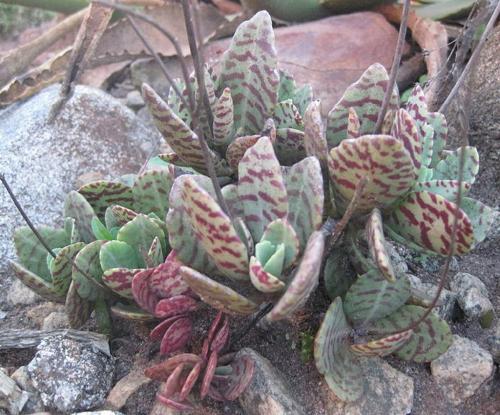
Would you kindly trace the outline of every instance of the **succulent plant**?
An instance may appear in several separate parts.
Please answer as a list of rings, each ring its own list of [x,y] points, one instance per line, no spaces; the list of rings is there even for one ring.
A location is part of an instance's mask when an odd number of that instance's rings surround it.
[[[277,69],[277,54],[275,49],[271,18],[267,12],[260,12],[239,26],[228,49],[223,56],[218,76],[210,69],[205,69],[205,83],[211,111],[213,115],[213,122],[209,125],[207,116],[200,117],[200,128],[207,140],[210,150],[210,154],[218,176],[230,176],[236,173],[239,160],[247,149],[253,145],[262,134],[271,137],[278,158],[284,164],[293,164],[306,156],[303,146],[303,121],[301,116],[312,99],[312,91],[310,86],[297,87],[292,77]],[[157,127],[171,148],[172,152],[161,155],[162,159],[179,165],[191,167],[203,174],[207,173],[202,149],[198,135],[194,132],[193,115],[172,88],[166,103],[149,85],[143,85],[143,96]],[[189,97],[184,80],[176,82],[184,97]],[[194,78],[189,81],[197,96],[199,90]]]
[[[242,356],[235,360],[233,354],[219,356],[226,346],[229,338],[229,318],[219,311],[208,331],[199,355],[192,353],[182,353],[174,356],[156,365],[146,369],[145,374],[152,379],[163,382],[157,395],[158,401],[171,408],[182,411],[194,409],[188,398],[197,382],[201,377],[200,398],[204,399],[207,395],[216,400],[223,401],[227,400],[231,401],[236,399],[245,389],[252,379],[254,368],[254,362],[247,356]]]

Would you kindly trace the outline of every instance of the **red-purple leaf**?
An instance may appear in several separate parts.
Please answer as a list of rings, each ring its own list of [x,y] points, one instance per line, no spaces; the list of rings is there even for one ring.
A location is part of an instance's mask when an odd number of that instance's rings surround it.
[[[236,399],[243,393],[250,383],[253,377],[254,372],[255,362],[248,356],[241,356],[231,364],[232,372],[229,376],[225,386],[221,391],[224,398],[229,401],[232,401]]]
[[[216,351],[212,351],[208,360],[205,372],[200,389],[200,396],[202,400],[208,393],[211,382],[216,370],[218,358],[218,355]]]
[[[169,376],[166,382],[162,386],[160,392],[161,396],[168,398],[172,397],[175,393],[179,391],[180,387],[180,377],[184,368],[184,364],[179,364]]]
[[[167,318],[176,315],[188,313],[197,310],[199,302],[191,297],[183,295],[178,295],[169,298],[165,298],[160,300],[157,304],[155,308],[155,316],[159,318]]]
[[[165,298],[180,295],[186,295],[193,294],[189,287],[184,281],[180,275],[179,270],[182,264],[178,259],[175,251],[171,251],[167,257],[164,263],[161,264],[154,268],[150,278],[150,285],[152,290],[161,298]]]
[[[154,315],[155,308],[158,301],[158,297],[151,288],[150,283],[150,278],[152,274],[154,269],[145,269],[145,270],[138,272],[134,277],[132,281],[132,291],[134,299],[139,306]]]
[[[230,167],[236,171],[239,163],[248,149],[249,148],[254,145],[261,136],[259,135],[250,135],[248,136],[237,137],[228,147],[226,151],[226,158]]]
[[[121,296],[131,299],[133,299],[132,288],[132,281],[134,277],[137,273],[143,271],[139,269],[117,268],[113,268],[104,272],[102,279],[105,284],[115,292]]]
[[[177,320],[168,328],[163,337],[160,347],[160,354],[165,355],[176,351],[180,349],[187,343],[191,336],[192,326],[192,321],[188,318],[184,317]]]
[[[187,317],[181,314],[179,314],[172,317],[168,318],[164,320],[156,326],[154,328],[150,333],[149,338],[152,341],[157,341],[163,338],[164,335],[169,327],[176,321],[180,318],[185,317]]]
[[[144,373],[147,378],[158,381],[166,381],[171,372],[180,364],[184,364],[186,368],[191,368],[203,361],[198,355],[191,353],[182,353],[171,357],[165,361],[145,369]]]
[[[182,403],[175,400],[171,399],[165,397],[160,394],[157,394],[156,399],[157,397],[157,400],[165,405],[170,408],[180,411],[190,411],[194,409],[195,408],[191,405],[186,403]]]
[[[229,332],[230,334],[229,325],[229,319],[225,316],[224,321],[224,322],[222,326],[217,333],[213,339],[212,343],[211,341],[210,351],[218,353],[225,347],[229,338]]]
[[[179,399],[181,402],[186,399],[193,388],[200,375],[202,368],[202,362],[199,362],[192,368],[185,381],[179,394]]]
[[[419,132],[416,123],[408,112],[404,109],[400,109],[396,113],[393,125],[392,126],[391,135],[403,142],[405,148],[409,153],[415,167],[418,171],[420,169],[421,165],[422,143],[419,136]]]

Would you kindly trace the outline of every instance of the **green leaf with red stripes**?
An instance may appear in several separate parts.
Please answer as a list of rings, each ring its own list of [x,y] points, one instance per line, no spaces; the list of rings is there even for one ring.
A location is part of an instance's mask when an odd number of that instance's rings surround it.
[[[344,311],[349,321],[356,325],[366,324],[371,321],[375,321],[392,313],[399,308],[406,302],[410,295],[410,284],[408,278],[404,275],[396,276],[396,282],[389,282],[378,270],[374,269],[358,277],[357,281],[352,285],[345,296],[344,305]]]
[[[292,98],[284,101],[278,102],[273,109],[272,116],[276,126],[276,128],[291,128],[301,130],[304,128],[304,125],[302,117],[297,108],[293,103]]]
[[[128,186],[122,183],[104,180],[100,180],[86,184],[79,188],[78,191],[89,203],[98,217],[103,219],[106,209],[110,206],[117,204],[130,208],[133,208],[133,204],[132,189]]]
[[[320,231],[316,231],[310,237],[301,260],[293,277],[282,296],[267,315],[266,318],[270,321],[277,321],[289,317],[301,307],[303,306],[313,291],[317,287],[324,249],[325,241],[325,235]]]
[[[459,176],[459,168],[462,155],[462,149],[461,147],[455,151],[447,152],[443,160],[439,161],[433,170],[433,180],[458,180]],[[478,174],[479,168],[479,156],[476,148],[474,147],[466,146],[465,149],[463,173],[463,181],[471,184],[474,183],[476,175]]]
[[[280,280],[281,273],[284,254],[284,245],[281,243],[277,249],[271,244],[258,243],[256,246],[256,253],[260,256],[264,256],[263,252],[267,252],[269,254],[268,263],[261,263],[257,257],[253,256],[251,257],[249,265],[249,273],[250,279],[254,287],[258,290],[265,293],[271,293],[281,291],[285,286],[284,282]]]
[[[231,142],[228,147],[226,151],[226,159],[230,167],[235,171],[237,171],[239,163],[248,149],[256,143],[261,136],[259,135],[251,135],[249,136],[244,136],[238,137]]]
[[[365,71],[357,82],[347,88],[343,96],[328,114],[326,137],[330,148],[336,146],[343,140],[347,138],[347,134],[349,114],[349,108],[353,108],[359,119],[360,123],[360,135],[370,134],[373,133],[388,82],[388,74],[384,67],[377,63],[372,65]],[[399,98],[397,88],[395,87],[391,96],[388,109],[397,111]]]
[[[280,82],[279,80],[278,101],[280,102],[289,99],[293,99],[296,93],[296,83],[292,75],[280,69],[279,72]]]
[[[456,202],[458,194],[459,186],[459,180],[428,180],[430,181],[417,182],[412,189],[412,191],[425,191],[437,194],[447,199],[452,202]],[[466,194],[471,188],[471,184],[466,182],[462,182],[462,196]]]
[[[79,242],[63,247],[58,251],[56,256],[51,263],[50,270],[52,277],[52,281],[53,289],[58,295],[65,296],[69,288],[72,277],[72,262],[78,253],[85,245],[83,242]]]
[[[308,157],[288,168],[283,169],[283,174],[288,197],[288,220],[295,231],[300,242],[300,249],[304,248],[311,234],[320,228],[323,220],[324,199],[323,178],[320,162],[315,157]]]
[[[282,165],[291,165],[298,162],[307,156],[304,141],[304,133],[303,131],[291,128],[280,128],[276,130],[276,139],[273,144],[275,153],[278,159]]]
[[[191,177],[187,177],[182,183],[182,198],[184,205],[184,210],[189,218],[192,228],[206,251],[211,257],[218,268],[223,274],[233,279],[243,280],[248,279],[248,255],[247,248],[238,235],[230,219],[224,212],[211,195],[206,191]]]
[[[294,104],[297,108],[300,114],[304,114],[307,108],[313,99],[313,91],[311,85],[307,84],[296,90],[296,91],[292,99]]]
[[[461,208],[470,220],[473,228],[474,236],[474,244],[480,243],[485,239],[493,224],[495,219],[495,215],[499,215],[496,211],[477,200],[465,197],[461,201]]]
[[[78,294],[81,298],[93,302],[106,297],[106,293],[101,289],[90,281],[88,278],[93,279],[99,283],[102,283],[102,276],[103,272],[100,264],[99,255],[99,251],[106,241],[95,241],[90,243],[80,250],[75,258],[72,276],[73,281],[76,283]]]
[[[109,227],[107,222],[108,229],[111,229],[111,227],[120,227],[126,224],[131,221],[137,216],[137,212],[122,206],[118,205],[111,206],[110,214],[108,214],[109,222],[113,226]]]
[[[308,106],[304,115],[304,144],[307,155],[316,157],[320,162],[322,164],[327,165],[328,150],[323,123],[321,115],[320,104],[320,100],[314,101]]]
[[[270,139],[266,137],[261,137],[256,144],[247,150],[238,167],[239,178],[238,187],[238,194],[244,213],[244,220],[254,240],[259,241],[262,237],[265,227],[275,219],[286,218],[288,214],[288,207],[287,192],[281,171],[281,167],[274,153]]]
[[[234,107],[234,127],[239,135],[259,133],[277,102],[279,83],[279,75],[277,69],[277,54],[274,44],[274,36],[271,17],[266,11],[260,11],[249,20],[241,24],[235,32],[228,50],[224,54],[221,66],[220,85],[231,89]]]
[[[330,388],[338,398],[344,401],[356,401],[361,397],[365,389],[365,383],[361,366],[357,356],[350,351],[349,344],[349,337],[351,333],[351,328],[348,323],[343,311],[341,298],[338,296],[330,306],[325,316],[315,339],[314,348],[314,354],[317,370],[324,375],[327,383]]]
[[[409,340],[413,333],[413,330],[407,330],[396,334],[390,335],[363,343],[357,343],[350,346],[352,352],[357,355],[370,357],[371,356],[386,356],[400,349]]]
[[[96,215],[92,207],[86,199],[79,193],[75,191],[72,191],[67,194],[64,205],[64,217],[69,217],[75,219],[75,228],[83,242],[89,243],[95,240],[95,239],[92,227],[92,220]]]
[[[447,323],[432,312],[431,314],[415,327],[412,334],[403,346],[394,352],[396,356],[404,360],[411,360],[419,363],[432,361],[444,353],[448,349],[452,342],[452,333]],[[382,333],[389,333],[399,331],[409,327],[424,315],[426,308],[412,305],[405,305],[386,318],[374,322],[370,330],[376,335],[377,332]]]
[[[410,189],[416,180],[416,174],[412,160],[402,141],[390,136],[380,135],[366,135],[358,138],[343,140],[338,147],[333,148],[330,153],[329,168],[331,178],[337,192],[346,205],[352,198],[358,183],[365,176],[368,180],[358,204],[358,211],[368,211],[375,207],[386,207],[398,199]]]
[[[213,280],[189,267],[184,266],[180,268],[180,273],[184,280],[190,287],[204,302],[217,309],[230,314],[247,315],[254,313],[258,308],[257,304],[228,287]]]
[[[169,195],[174,179],[174,166],[171,165],[166,168],[158,168],[145,171],[137,177],[132,188],[132,192],[134,201],[134,209],[138,212],[146,214],[155,213],[159,218],[164,219],[169,207],[168,201]]]
[[[143,269],[136,268],[110,268],[105,270],[102,277],[104,284],[110,288],[114,292],[123,297],[130,299],[134,299],[132,292],[132,281],[135,275]]]
[[[396,232],[405,238],[419,245],[440,255],[448,255],[450,249],[455,212],[457,208],[455,204],[436,194],[424,191],[410,193],[399,206],[391,212],[386,223]],[[455,246],[452,255],[466,254],[471,248],[474,241],[473,229],[470,220],[462,210],[458,208],[458,222]]]
[[[15,276],[25,285],[31,289],[39,295],[43,297],[49,301],[53,301],[60,302],[64,299],[64,296],[61,296],[56,293],[51,283],[30,271],[22,265],[14,261],[10,261],[11,268],[14,272]]]
[[[385,243],[385,239],[383,231],[382,217],[379,209],[374,208],[369,217],[366,224],[366,233],[370,254],[373,261],[376,265],[378,269],[387,280],[391,282],[395,282],[396,278],[390,259],[390,257],[386,249]]]
[[[70,285],[66,296],[65,307],[65,311],[68,318],[70,327],[74,329],[80,328],[90,317],[92,310],[92,303],[83,298],[78,294],[77,285],[76,281],[72,281]]]
[[[354,108],[350,107],[349,107],[348,111],[347,128],[347,137],[345,137],[349,139],[352,138],[356,138],[360,137],[361,133],[360,135],[361,126],[359,118]]]
[[[213,115],[213,143],[216,145],[223,145],[227,144],[232,140],[234,133],[234,110],[232,97],[230,88],[225,88],[215,104]]]
[[[409,113],[405,109],[401,109],[396,112],[391,131],[391,135],[403,142],[405,148],[410,155],[416,170],[421,169],[421,162],[422,144],[416,122],[413,119]]]

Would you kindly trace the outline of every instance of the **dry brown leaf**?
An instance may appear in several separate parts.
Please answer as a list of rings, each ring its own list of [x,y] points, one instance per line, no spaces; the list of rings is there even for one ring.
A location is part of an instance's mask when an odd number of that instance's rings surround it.
[[[127,375],[119,380],[114,386],[110,392],[106,400],[106,407],[115,410],[120,410],[126,403],[129,398],[142,386],[151,382],[151,379],[144,375],[144,370],[147,365],[138,365],[131,370]]]

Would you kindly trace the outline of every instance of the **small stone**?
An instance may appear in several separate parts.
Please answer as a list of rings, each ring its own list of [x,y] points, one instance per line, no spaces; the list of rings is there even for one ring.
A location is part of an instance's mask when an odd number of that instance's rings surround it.
[[[239,397],[239,403],[244,410],[246,415],[305,415],[306,413],[302,406],[293,397],[282,375],[272,365],[268,360],[250,348],[244,348],[238,352],[236,359],[244,355],[249,357],[254,361],[255,365],[254,374],[251,383]]]
[[[346,403],[339,400],[328,387],[325,381],[322,388],[325,406],[325,412],[329,415],[384,415],[388,414],[393,415],[406,415],[411,413],[413,405],[414,389],[414,383],[412,378],[397,370],[391,366],[382,359],[377,357],[365,360],[365,369],[364,374],[367,384],[366,390],[361,399],[355,402]]]
[[[488,290],[485,284],[477,277],[471,274],[463,272],[459,272],[453,276],[450,281],[450,286],[451,290],[457,293],[465,291],[470,288],[473,287],[477,288],[482,295],[488,297]]]
[[[52,313],[57,312],[64,312],[64,305],[59,303],[51,302],[43,302],[31,307],[27,310],[26,315],[37,327],[42,327],[44,319]]]
[[[24,408],[24,412],[29,413],[41,412],[45,410],[40,396],[32,384],[31,379],[28,373],[26,366],[21,366],[10,376],[17,384],[21,389],[27,392],[28,396],[28,400]]]
[[[69,322],[67,314],[64,312],[53,312],[47,316],[43,321],[41,329],[46,331],[51,330],[63,328],[69,328]]]
[[[452,344],[449,349],[445,353],[435,360],[431,362],[431,373],[449,401],[454,405],[458,405],[474,395],[478,389],[493,373],[493,360],[491,355],[472,340],[454,335]]]
[[[103,404],[111,387],[115,362],[109,356],[87,344],[83,344],[72,339],[66,338],[62,335],[56,335],[43,340],[39,345],[35,356],[28,366],[28,372],[35,387],[40,394],[43,402],[46,407],[66,413],[89,410]]]
[[[132,109],[137,110],[143,107],[145,104],[144,100],[141,94],[138,90],[132,90],[127,94],[126,99],[126,105]]]
[[[493,313],[493,306],[488,297],[488,291],[484,283],[478,278],[470,274],[461,272],[455,275],[450,282],[450,286],[453,291],[457,293],[457,300],[460,307],[464,312],[467,318],[474,319],[483,319],[487,320],[487,317]]]
[[[7,312],[6,312],[2,310],[0,310],[0,320],[6,319],[4,318],[7,316]]]
[[[0,368],[0,409],[2,408],[6,409],[8,414],[12,415],[16,415],[20,414],[26,403],[28,399],[28,394],[24,391],[19,388],[14,380],[9,377],[5,371]]]
[[[412,297],[424,306],[428,306],[432,303],[437,291],[437,286],[431,283],[422,282],[421,279],[413,275],[408,275],[411,286],[411,291]],[[439,316],[447,320],[452,320],[456,313],[456,294],[444,288],[441,293],[435,310]]]
[[[404,274],[408,272],[408,266],[405,260],[402,255],[398,251],[398,247],[390,242],[386,241],[386,248],[389,254],[392,265],[394,270],[396,274]]]
[[[7,298],[8,302],[14,306],[21,305],[28,305],[33,304],[41,300],[41,297],[29,288],[23,284],[19,279],[15,279],[12,284],[8,291]]]
[[[486,341],[488,349],[492,355],[494,361],[498,364],[500,364],[500,320],[497,319],[495,326],[491,330],[492,333],[487,337]]]

